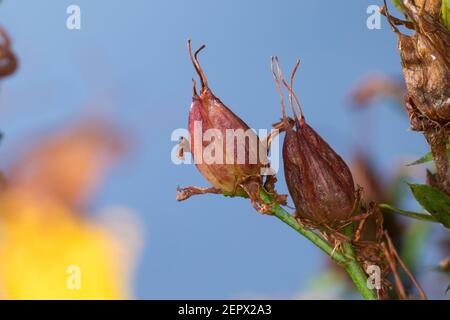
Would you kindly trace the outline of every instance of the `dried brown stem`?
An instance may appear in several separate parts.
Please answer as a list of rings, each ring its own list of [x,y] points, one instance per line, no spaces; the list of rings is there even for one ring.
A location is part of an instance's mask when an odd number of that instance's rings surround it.
[[[427,132],[424,133],[425,137],[431,148],[436,167],[436,183],[440,189],[450,195],[450,174],[449,169],[448,156],[447,145],[449,141],[449,136],[450,130],[445,127],[441,127],[435,131]]]
[[[385,7],[384,12],[398,37],[398,47],[401,59],[403,71],[407,88],[407,94],[405,105],[413,130],[422,132],[431,148],[437,171],[434,181],[439,189],[450,194],[450,176],[447,152],[447,145],[449,140],[450,130],[449,126],[450,120],[450,88],[448,84],[450,76],[450,31],[442,24],[440,11],[441,1],[411,0],[403,0],[402,4],[406,15],[410,21],[415,32],[411,35],[401,34],[395,25],[396,21],[390,14],[385,1]]]
[[[289,100],[292,112],[293,112],[294,119],[296,124],[297,124],[298,120],[297,116],[293,102],[293,96],[300,114],[300,121],[304,121],[304,117],[302,109],[301,109],[299,100],[297,96],[293,90],[293,80],[295,76],[297,70],[301,60],[297,60],[297,62],[294,68],[290,78],[290,85],[288,85],[287,81],[284,79],[281,68],[279,62],[278,57],[275,57],[275,61],[277,65],[278,73],[281,81],[286,88],[289,92]]]
[[[282,112],[283,122],[287,120],[287,118],[285,108],[284,96],[282,91],[281,86],[279,82],[277,74],[275,73],[274,66],[275,57],[271,57],[271,70],[277,87],[280,97]]]
[[[177,187],[177,193],[176,200],[178,201],[182,201],[186,200],[195,195],[210,194],[221,194],[223,193],[220,189],[212,187],[198,187],[188,186],[190,187],[185,187],[183,188]]]
[[[391,253],[387,248],[385,243],[382,243],[381,245],[387,261],[392,272],[394,279],[396,283],[395,289],[399,298],[399,299],[404,300],[408,299],[407,298],[406,292],[400,277],[398,273],[396,263]]]
[[[300,60],[297,60],[296,64],[293,70],[290,78],[289,95],[290,100],[290,104],[293,105],[292,98],[294,96],[297,107],[299,111],[300,116],[300,120],[303,121],[304,119],[303,111],[302,110],[298,99],[296,95],[294,95],[293,87],[293,80],[300,64]]]
[[[399,255],[392,242],[392,241],[387,232],[385,232],[384,235],[387,241],[389,248],[390,252],[394,255],[400,265],[406,274],[418,290],[420,294],[422,300],[427,300],[427,297],[425,292],[415,277],[412,273],[407,267]]]
[[[208,88],[208,84],[207,79],[200,65],[197,57],[200,51],[202,51],[205,47],[205,45],[203,45],[199,48],[198,48],[194,54],[192,54],[191,41],[192,40],[188,39],[188,49],[190,57],[196,71],[200,78],[201,82],[201,92],[203,92]]]

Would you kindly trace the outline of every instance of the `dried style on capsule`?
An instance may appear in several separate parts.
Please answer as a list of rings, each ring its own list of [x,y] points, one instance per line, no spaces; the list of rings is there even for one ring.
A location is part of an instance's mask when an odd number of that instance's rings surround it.
[[[281,96],[282,112],[283,116],[281,124],[285,127],[286,133],[283,144],[283,156],[285,177],[288,188],[295,205],[298,218],[308,220],[317,225],[335,226],[350,219],[356,210],[358,199],[351,173],[347,165],[342,159],[315,130],[306,123],[304,116],[297,97],[292,91],[293,78],[300,62],[295,66],[289,86],[283,78],[277,58],[272,58],[272,72]],[[276,63],[280,80],[289,90],[289,99],[294,118],[294,129],[291,122],[286,116],[283,95],[280,83],[274,69],[274,62]],[[298,119],[294,106],[293,99],[301,115]]]
[[[442,190],[450,194],[450,178],[446,146],[449,139],[450,129],[450,32],[441,21],[440,11],[441,1],[403,1],[403,9],[409,21],[403,21],[390,15],[386,3],[382,13],[386,15],[394,31],[398,37],[398,47],[407,88],[407,95],[405,101],[406,109],[410,119],[412,129],[423,132],[432,150],[437,169],[436,182]],[[401,33],[396,25],[403,25],[409,29],[414,30],[413,34],[409,36]]]
[[[177,200],[184,200],[195,194],[216,193],[235,196],[249,196],[254,206],[263,212],[265,207],[259,196],[259,192],[262,182],[261,169],[268,166],[267,153],[267,146],[262,143],[254,131],[240,118],[215,96],[209,87],[206,77],[197,59],[198,53],[206,46],[202,46],[193,54],[188,40],[188,47],[191,60],[201,81],[200,94],[197,93],[195,81],[193,79],[193,97],[189,113],[190,151],[200,172],[211,184],[212,188],[203,188],[189,187],[178,190]],[[181,156],[186,151],[184,147],[180,154]],[[182,145],[186,146],[186,141],[182,141]]]

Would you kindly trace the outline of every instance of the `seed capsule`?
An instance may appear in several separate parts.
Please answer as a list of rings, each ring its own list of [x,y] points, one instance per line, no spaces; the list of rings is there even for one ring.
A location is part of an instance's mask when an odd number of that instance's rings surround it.
[[[2,38],[2,42],[0,46],[0,78],[8,76],[15,72],[18,64],[17,59],[10,47],[11,45],[11,41],[4,29],[0,27],[0,37]]]
[[[326,225],[334,225],[341,221],[347,221],[354,213],[357,200],[353,179],[349,168],[339,155],[325,142],[315,130],[306,123],[297,97],[292,90],[292,81],[299,64],[299,61],[295,67],[291,77],[290,85],[287,84],[282,75],[277,58],[272,60],[272,71],[281,96],[283,117],[282,121],[285,125],[286,133],[283,144],[283,156],[285,177],[289,192],[294,202],[298,217],[309,220],[315,224]],[[279,75],[282,82],[289,90],[289,98],[294,117],[295,129],[289,122],[286,116],[281,88],[278,78],[274,71],[274,61],[276,62]],[[293,97],[300,113],[300,118],[297,118],[293,102]]]
[[[446,145],[449,141],[450,133],[449,125],[450,121],[450,88],[449,84],[450,78],[450,32],[441,21],[440,5],[441,1],[404,1],[403,9],[409,21],[403,21],[391,16],[385,1],[384,13],[398,37],[398,45],[407,91],[405,106],[410,119],[411,129],[422,132],[430,145],[436,167],[436,184],[441,190],[450,194],[450,177]],[[396,25],[402,24],[412,30],[412,35],[402,34]]]
[[[210,182],[213,187],[208,189],[191,187],[179,190],[178,200],[183,200],[194,194],[207,193],[222,193],[230,195],[249,196],[254,204],[259,201],[259,188],[262,182],[261,170],[268,165],[267,154],[267,147],[263,145],[253,130],[240,118],[235,114],[216,97],[208,86],[208,82],[199,63],[197,56],[204,46],[200,47],[193,55],[190,44],[188,40],[188,47],[191,60],[200,78],[201,84],[200,94],[197,94],[195,82],[193,80],[193,96],[189,114],[190,150],[200,173]]]

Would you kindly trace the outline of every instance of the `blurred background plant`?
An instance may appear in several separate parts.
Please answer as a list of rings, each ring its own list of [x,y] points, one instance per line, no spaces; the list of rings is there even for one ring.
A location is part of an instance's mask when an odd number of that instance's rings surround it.
[[[270,124],[278,115],[278,98],[273,90],[273,80],[268,69],[269,57],[277,52],[291,62],[299,55],[304,61],[298,84],[308,111],[322,135],[351,163],[355,179],[369,191],[370,197],[407,210],[421,211],[404,181],[423,183],[426,179],[423,165],[433,170],[433,162],[416,166],[405,167],[427,152],[427,144],[420,135],[405,131],[409,125],[401,104],[403,82],[396,43],[387,21],[383,21],[381,30],[368,30],[365,25],[367,7],[374,2],[356,0],[344,6],[338,2],[300,1],[277,1],[276,6],[285,9],[274,12],[274,2],[248,1],[134,1],[126,6],[119,2],[78,0],[83,16],[82,31],[68,31],[65,26],[66,9],[72,0],[26,2],[5,0],[0,7],[0,17],[12,40],[12,47],[20,59],[18,72],[0,82],[0,128],[5,134],[0,150],[0,167],[4,173],[0,218],[0,297],[124,298],[224,298],[245,297],[306,298],[355,298],[356,294],[343,275],[329,266],[309,244],[273,221],[256,216],[246,202],[207,198],[179,205],[173,201],[173,186],[185,181],[202,183],[202,178],[193,170],[175,166],[168,159],[172,146],[168,139],[174,127],[184,127],[191,89],[189,78],[179,76],[192,74],[191,66],[185,55],[185,41],[189,36],[209,44],[213,59],[205,56],[204,63],[213,75],[210,80],[223,100],[238,109],[251,125]],[[447,299],[449,242],[448,232],[440,225],[411,220],[388,211],[385,215],[393,239],[401,248],[401,254],[431,298]],[[107,105],[107,119],[119,120],[125,131],[135,135],[126,137],[103,117],[78,116],[91,106]],[[67,265],[81,265],[82,290],[67,290]],[[367,70],[375,70],[355,86],[356,103],[347,109],[344,94]],[[130,142],[137,146],[137,159],[116,163],[128,151]],[[268,273],[286,260],[282,274]],[[138,260],[143,241],[150,244]],[[104,128],[95,134],[88,123]],[[413,288],[407,288],[413,297],[418,294]],[[272,240],[285,244],[284,251]],[[267,23],[276,20],[284,24]],[[116,207],[117,202],[127,205]]]
[[[13,159],[10,167],[6,169],[0,200],[0,298],[13,299],[123,299],[132,297],[131,282],[140,246],[139,230],[133,214],[127,208],[110,208],[94,218],[89,209],[91,198],[110,167],[125,151],[126,141],[123,134],[111,124],[99,119],[89,118],[65,126],[36,141],[30,141],[20,149],[25,151]],[[80,288],[70,287],[70,265],[79,268]]]

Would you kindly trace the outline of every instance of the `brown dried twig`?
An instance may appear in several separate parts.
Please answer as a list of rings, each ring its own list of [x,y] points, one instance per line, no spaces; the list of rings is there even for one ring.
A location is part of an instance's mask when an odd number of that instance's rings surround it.
[[[427,300],[427,297],[425,292],[415,277],[412,273],[408,268],[399,255],[392,242],[392,241],[387,232],[385,232],[384,235],[387,241],[389,247],[389,251],[393,254],[404,271],[418,290],[422,299],[423,300]]]

